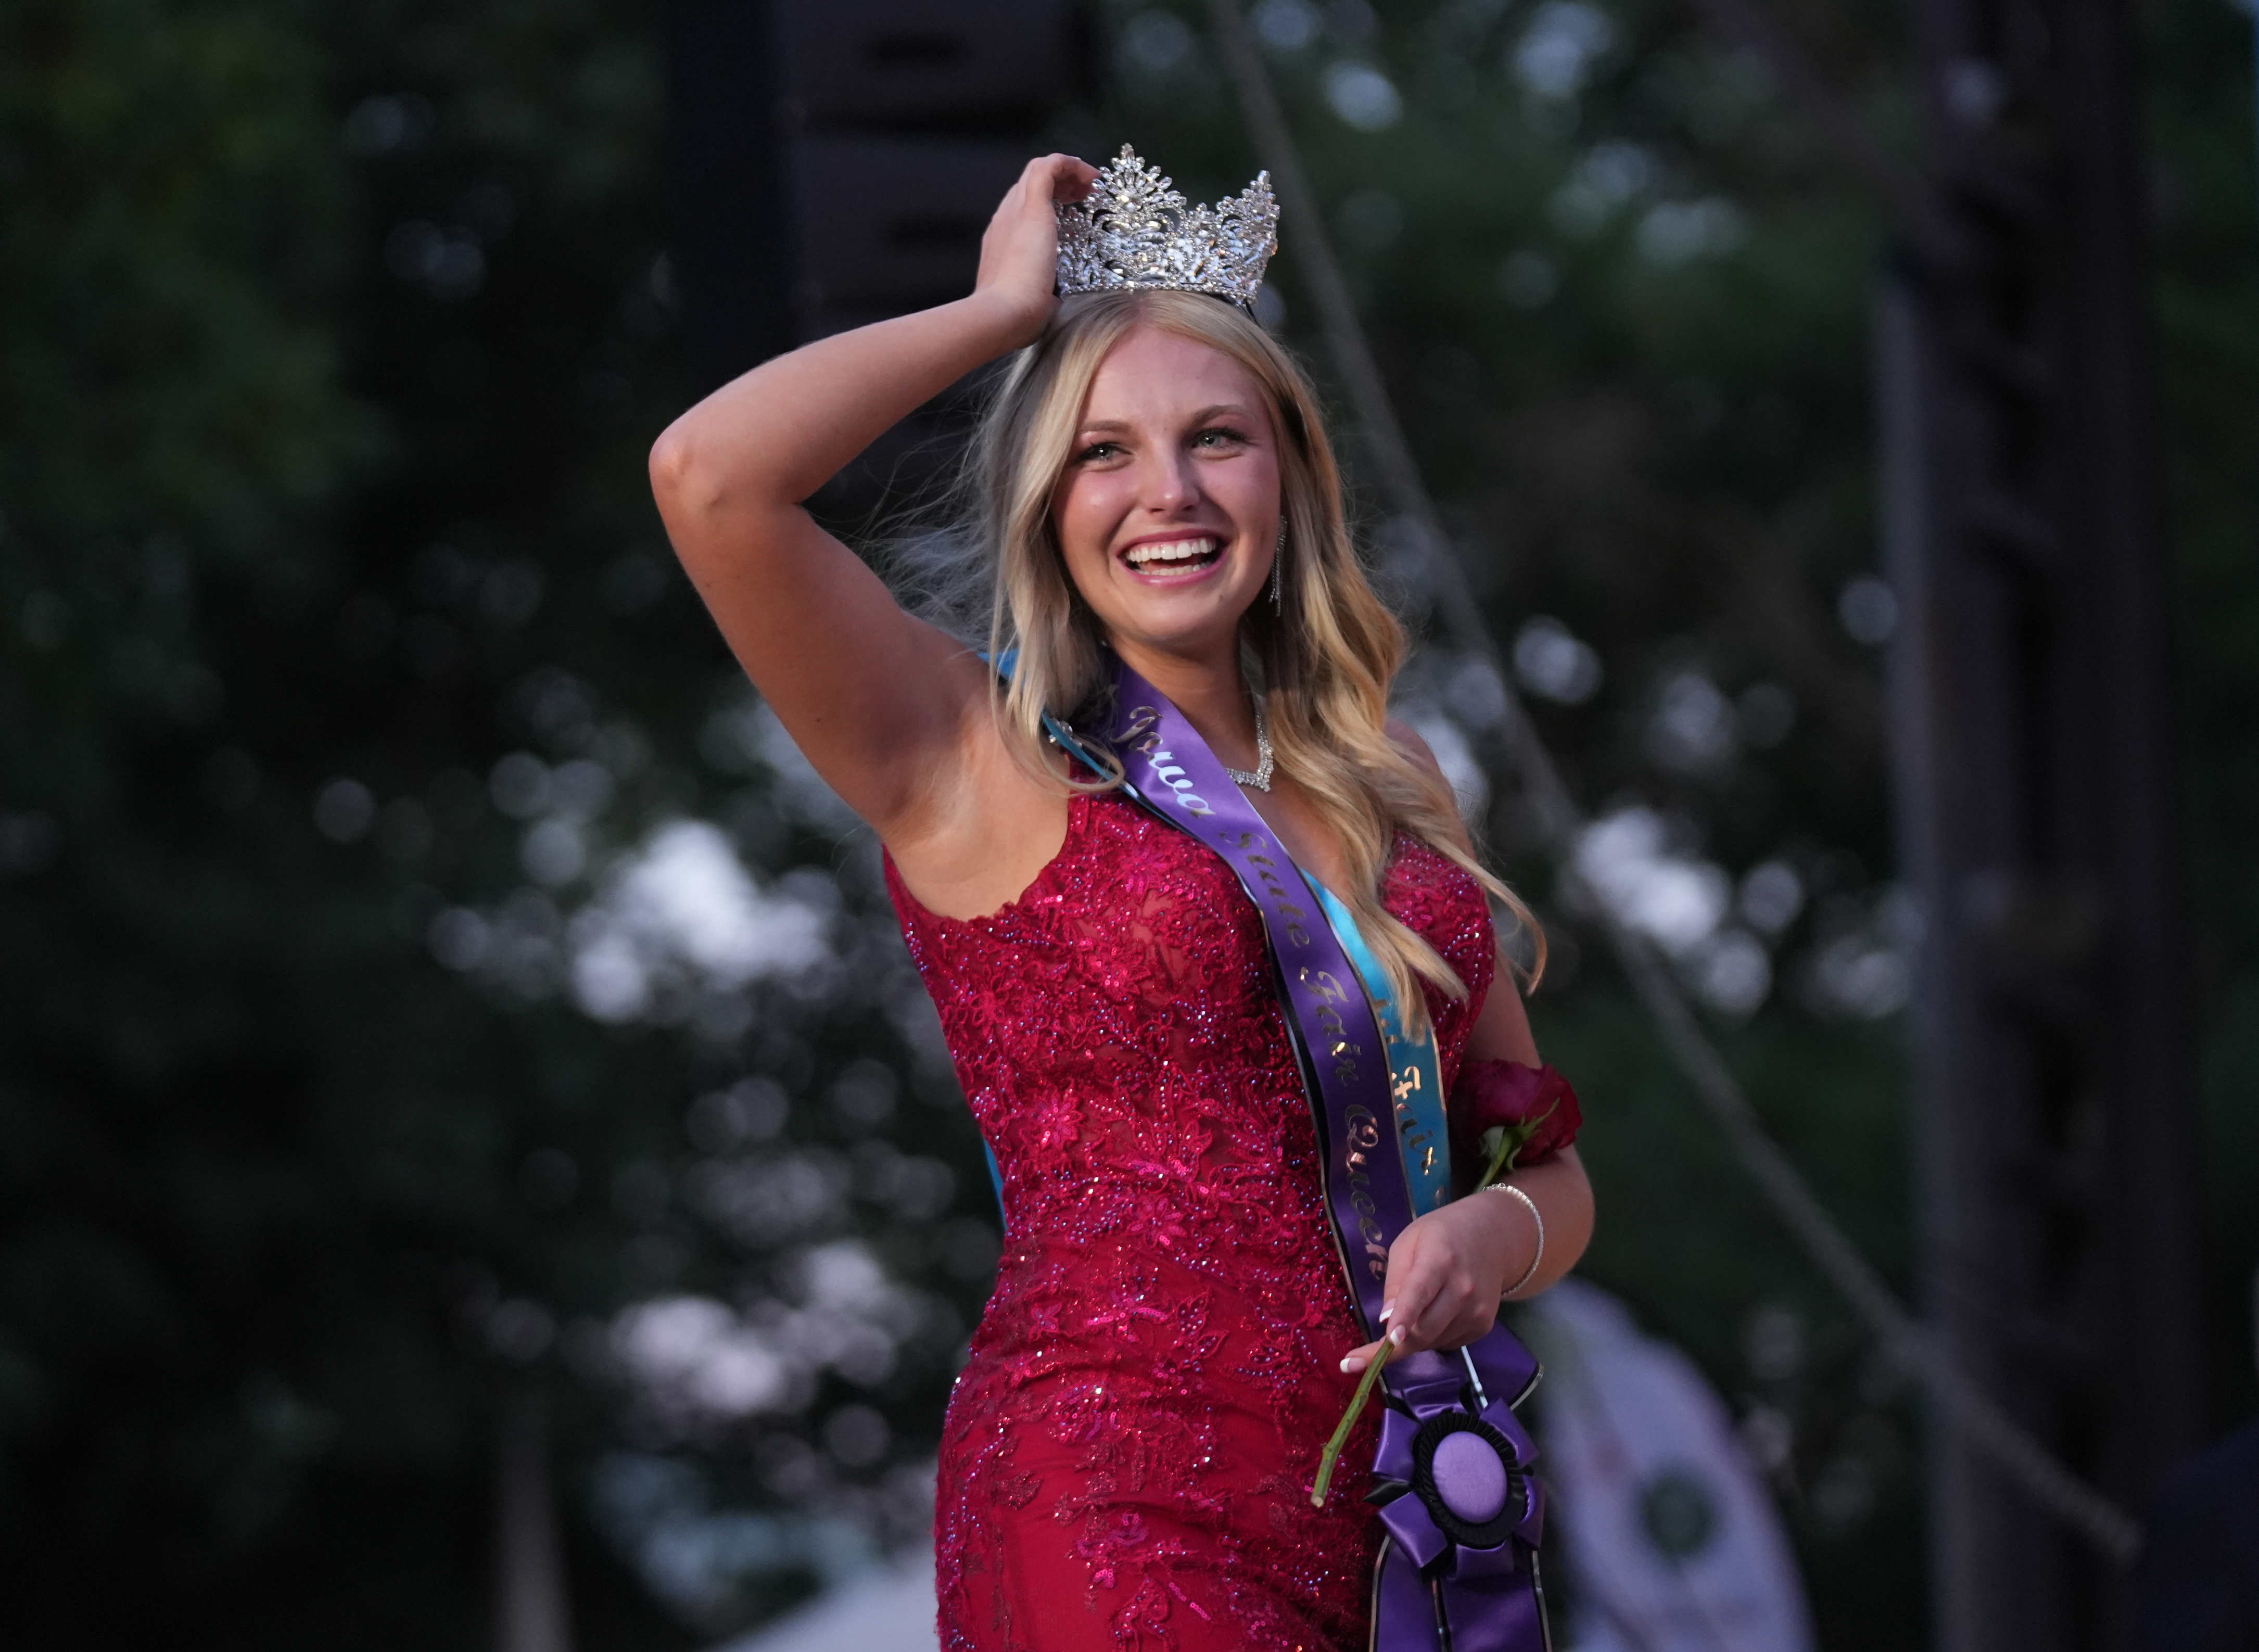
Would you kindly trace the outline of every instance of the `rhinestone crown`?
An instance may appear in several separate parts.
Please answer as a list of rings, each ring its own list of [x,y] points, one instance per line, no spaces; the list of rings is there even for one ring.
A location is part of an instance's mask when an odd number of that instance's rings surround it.
[[[1277,205],[1264,171],[1240,195],[1208,207],[1187,208],[1186,199],[1158,169],[1143,162],[1127,144],[1081,202],[1056,203],[1058,233],[1057,271],[1059,294],[1164,288],[1207,293],[1251,310],[1269,259],[1277,248]]]

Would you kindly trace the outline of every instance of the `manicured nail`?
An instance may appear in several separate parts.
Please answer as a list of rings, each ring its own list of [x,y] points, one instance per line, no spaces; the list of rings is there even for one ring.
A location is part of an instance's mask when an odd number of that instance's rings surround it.
[[[1390,1319],[1394,1310],[1395,1304],[1392,1301],[1386,1304],[1378,1316],[1379,1321],[1385,1323]]]
[[[1345,1374],[1354,1374],[1363,1370],[1364,1363],[1354,1356],[1343,1356],[1340,1364],[1340,1369]]]
[[[1400,1347],[1406,1340],[1407,1335],[1405,1328],[1400,1326],[1392,1328],[1388,1334],[1388,1340],[1392,1344]]]

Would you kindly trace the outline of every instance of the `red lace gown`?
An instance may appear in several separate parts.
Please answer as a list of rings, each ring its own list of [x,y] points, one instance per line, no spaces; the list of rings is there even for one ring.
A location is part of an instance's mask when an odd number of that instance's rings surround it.
[[[950,1403],[938,1460],[937,1533],[940,1641],[945,1652],[1282,1652],[1363,1649],[1378,1522],[1364,1501],[1376,1422],[1369,1413],[1322,1512],[1308,1500],[1322,1449],[1354,1388],[1338,1360],[1361,1341],[1321,1199],[1316,1136],[1276,999],[1260,920],[1220,858],[1119,797],[1075,798],[1064,847],[1019,899],[990,917],[962,922],[927,912],[887,868],[907,941],[937,1005],[965,1092],[1001,1167],[1007,1227],[997,1281]],[[1472,989],[1466,1002],[1429,994],[1447,1090],[1493,970],[1493,926],[1479,885],[1439,854],[1402,838],[1383,888],[1388,908],[1432,943]]]

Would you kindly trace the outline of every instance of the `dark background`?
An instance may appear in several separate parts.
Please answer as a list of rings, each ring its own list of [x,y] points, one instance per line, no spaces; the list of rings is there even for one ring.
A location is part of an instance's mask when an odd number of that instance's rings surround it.
[[[875,877],[875,853],[775,741],[666,550],[642,475],[648,443],[734,348],[687,338],[680,246],[738,247],[767,337],[788,336],[792,225],[667,136],[671,21],[602,0],[316,7],[281,0],[21,0],[0,15],[0,1603],[16,1646],[452,1647],[488,1640],[497,1453],[509,1421],[540,1422],[583,1645],[681,1645],[757,1620],[925,1531],[923,1463],[994,1255],[987,1178]],[[1861,1246],[1913,1294],[1904,1007],[1912,940],[1892,871],[1880,683],[1870,306],[1889,231],[1756,64],[1677,5],[1350,3],[1256,13],[1398,407],[1541,721],[1587,808],[1656,831],[1662,888],[1710,915],[1682,966],[1770,1124]],[[2209,0],[2141,10],[2171,549],[2183,864],[2193,915],[2213,1433],[2253,1414],[2253,1265],[2259,1257],[2259,260],[2250,18]],[[1557,961],[1531,1011],[1543,1048],[1582,1090],[1602,1225],[1586,1270],[1689,1350],[1763,1438],[1828,1648],[1913,1648],[1926,1639],[1916,1409],[1740,1179],[1602,958],[1502,810],[1493,843],[1551,927]],[[1195,11],[1107,4],[1043,138],[1096,158],[1132,139],[1199,200],[1236,189],[1255,166]],[[1895,8],[1778,7],[1886,145],[1910,147],[1915,119]],[[687,945],[637,915],[722,843],[751,871],[730,898],[774,951]],[[1318,360],[1306,297],[1281,268],[1284,334]],[[1429,668],[1408,691],[1442,718],[1465,698]],[[851,528],[874,502],[849,489],[829,506]]]

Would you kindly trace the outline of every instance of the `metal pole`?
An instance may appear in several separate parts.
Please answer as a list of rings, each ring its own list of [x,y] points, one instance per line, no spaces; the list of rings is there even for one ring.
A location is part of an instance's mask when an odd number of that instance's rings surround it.
[[[496,1465],[496,1547],[495,1645],[497,1652],[573,1652],[566,1570],[547,1460],[546,1413],[539,1397],[522,1392],[508,1399],[502,1422]]]
[[[1895,794],[1902,858],[1926,919],[1916,1010],[1917,1135],[1925,1307],[1953,1364],[2006,1400],[2020,1428],[2122,1504],[2141,1507],[2202,1429],[2187,963],[2176,865],[2164,550],[2153,430],[2143,196],[2132,84],[2134,53],[2120,0],[1916,0],[1915,20],[1933,157],[1931,188],[1964,253],[1947,267],[1926,260],[1888,282],[1878,326],[1886,558],[1904,615],[1891,672]],[[2085,1565],[1976,1437],[1947,1415],[1932,1436],[1932,1536],[1940,1652],[2060,1652],[2133,1644],[2125,1581]]]

